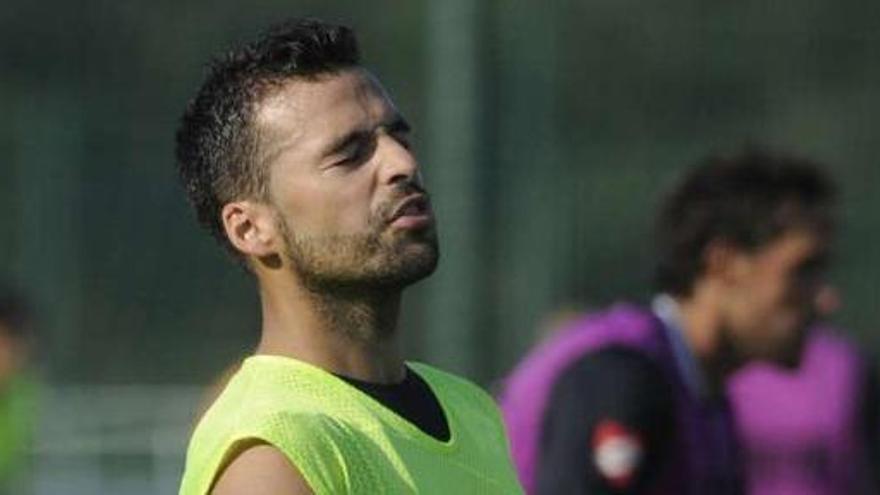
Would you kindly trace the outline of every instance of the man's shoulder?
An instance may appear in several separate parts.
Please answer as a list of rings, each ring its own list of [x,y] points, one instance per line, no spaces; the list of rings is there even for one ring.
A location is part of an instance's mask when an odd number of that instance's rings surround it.
[[[579,320],[574,322],[570,329],[573,333],[578,334],[598,347],[606,345],[638,345],[655,337],[662,325],[651,310],[642,306],[630,303],[618,303],[600,312],[589,313]]]
[[[643,307],[627,303],[620,303],[600,312],[587,313],[570,321],[544,342],[538,345],[514,370],[506,381],[506,396],[513,394],[529,393],[552,386],[559,374],[583,356],[611,347],[624,347],[638,350],[647,353],[654,353],[660,346],[663,340],[662,326],[652,312]]]
[[[553,361],[564,356],[572,357],[596,349],[612,345],[635,347],[640,347],[655,340],[659,333],[657,332],[662,326],[656,317],[649,309],[630,303],[618,303],[604,310],[586,313],[570,320],[542,344],[538,345],[526,362],[548,360]]]
[[[481,387],[467,378],[442,370],[427,364],[416,362],[408,362],[408,366],[423,379],[424,379],[441,402],[452,400],[471,400],[475,399],[490,406],[495,409],[494,401],[488,393]]]
[[[253,445],[268,445],[281,454],[292,464],[300,468],[304,458],[298,456],[298,452],[309,452],[318,457],[315,463],[332,457],[331,449],[338,447],[338,427],[332,417],[315,410],[311,411],[298,407],[285,409],[273,401],[260,402],[256,395],[221,394],[219,398],[200,420],[190,440],[181,494],[203,494],[210,483],[223,469],[226,464],[251,449]],[[249,397],[258,399],[248,403]]]
[[[585,384],[591,384],[613,391],[627,392],[632,391],[639,393],[652,390],[657,391],[671,387],[665,370],[652,356],[638,349],[624,346],[611,345],[582,355],[570,363],[560,374],[553,388],[569,387],[575,390],[582,389]]]
[[[285,437],[295,436],[301,441],[307,441],[325,429],[329,420],[318,405],[320,401],[307,392],[291,392],[291,387],[280,386],[255,369],[252,363],[245,362],[227,382],[216,398],[199,420],[190,442],[190,455],[211,457],[228,450],[232,444],[249,439],[255,439],[272,443],[283,441]]]

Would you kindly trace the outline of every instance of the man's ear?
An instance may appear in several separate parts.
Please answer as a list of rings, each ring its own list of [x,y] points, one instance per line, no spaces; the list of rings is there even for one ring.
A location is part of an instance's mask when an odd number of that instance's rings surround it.
[[[244,200],[227,203],[222,209],[221,217],[227,238],[236,249],[246,255],[261,258],[272,255],[277,254],[279,250],[278,237],[279,232],[276,223],[276,218],[273,211],[268,205],[252,201]]]
[[[736,284],[749,273],[752,267],[752,258],[748,251],[726,240],[718,239],[710,242],[706,247],[703,254],[704,262],[704,273],[706,277],[726,285]]]

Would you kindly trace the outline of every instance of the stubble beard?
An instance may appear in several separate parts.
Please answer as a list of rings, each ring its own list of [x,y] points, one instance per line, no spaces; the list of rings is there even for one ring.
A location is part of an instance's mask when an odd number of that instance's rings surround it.
[[[396,325],[397,311],[401,293],[404,288],[430,275],[436,268],[440,256],[434,230],[413,232],[406,231],[394,232],[385,228],[384,215],[377,214],[371,219],[367,232],[359,234],[308,236],[298,235],[282,217],[278,219],[285,241],[285,257],[300,283],[312,297],[318,312],[336,328],[359,340],[383,339],[389,336],[385,334],[376,335],[377,331],[391,332]]]
[[[403,232],[395,235],[372,228],[364,234],[309,236],[298,236],[284,223],[284,231],[287,260],[304,287],[311,292],[332,294],[337,293],[398,291],[430,275],[436,267],[438,259],[438,250],[434,233],[414,234]]]

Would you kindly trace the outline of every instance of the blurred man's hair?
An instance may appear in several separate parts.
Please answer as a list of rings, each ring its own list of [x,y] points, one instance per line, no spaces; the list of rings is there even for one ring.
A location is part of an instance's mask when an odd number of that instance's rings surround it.
[[[332,74],[359,65],[359,50],[353,31],[348,27],[329,24],[310,19],[293,19],[270,29],[254,41],[229,51],[213,61],[208,74],[194,98],[188,104],[176,134],[176,156],[179,175],[199,221],[222,245],[237,255],[225,235],[220,215],[223,205],[236,199],[251,198],[264,199],[267,192],[267,175],[262,154],[260,132],[255,127],[255,113],[260,103],[291,79],[315,80],[323,75]]]
[[[661,207],[656,225],[658,260],[656,282],[660,290],[678,296],[689,296],[697,278],[704,272],[704,250],[712,241],[723,241],[745,251],[753,251],[765,246],[782,234],[796,228],[808,228],[827,236],[834,226],[835,185],[817,164],[803,158],[756,149],[750,149],[731,156],[710,156],[690,171],[665,199]]]
[[[9,336],[19,339],[29,337],[33,330],[34,320],[34,315],[32,307],[29,301],[20,290],[8,284],[0,283],[0,326]]]

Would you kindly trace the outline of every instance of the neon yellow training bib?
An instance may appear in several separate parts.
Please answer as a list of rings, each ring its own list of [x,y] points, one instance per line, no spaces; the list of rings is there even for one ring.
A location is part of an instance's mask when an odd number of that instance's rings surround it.
[[[260,355],[248,358],[201,420],[191,439],[180,495],[206,495],[228,460],[240,452],[241,447],[257,440],[276,446],[297,467],[316,495],[333,494],[373,495],[396,494],[488,495],[522,493],[511,463],[506,436],[495,403],[485,392],[467,381],[423,364],[408,363],[409,367],[427,382],[439,401],[448,421],[451,437],[445,442],[435,439],[358,389],[330,373],[301,361],[277,356]]]

